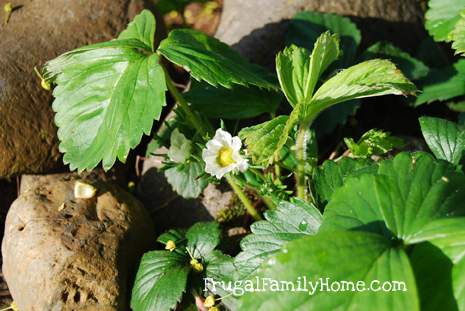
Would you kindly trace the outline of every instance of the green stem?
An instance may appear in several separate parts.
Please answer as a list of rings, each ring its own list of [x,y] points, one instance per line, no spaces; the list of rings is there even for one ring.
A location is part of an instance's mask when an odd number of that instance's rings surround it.
[[[270,197],[266,196],[262,196],[263,201],[268,208],[269,209],[275,209],[276,207],[276,205]]]
[[[262,219],[248,198],[236,182],[234,178],[235,177],[233,177],[229,175],[225,175],[225,177],[227,181],[238,197],[245,207],[248,213],[256,220],[260,220]]]
[[[307,146],[309,134],[310,122],[304,122],[300,125],[296,141],[296,156],[297,160],[296,179],[297,197],[307,201],[307,180],[305,172],[305,165],[307,158]]]
[[[193,112],[187,101],[179,90],[177,89],[167,71],[166,68],[162,67],[164,68],[166,84],[169,91],[185,114],[186,114],[187,118],[194,128],[204,137],[209,133],[213,132],[212,126],[207,122],[202,121],[198,115]]]

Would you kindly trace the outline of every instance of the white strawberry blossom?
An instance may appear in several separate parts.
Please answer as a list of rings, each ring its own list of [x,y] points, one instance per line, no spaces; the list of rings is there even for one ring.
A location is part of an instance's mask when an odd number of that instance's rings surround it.
[[[202,157],[206,164],[205,171],[209,174],[214,176],[219,179],[220,179],[226,174],[230,172],[239,170],[239,171],[244,172],[248,167],[248,161],[240,155],[240,151],[242,146],[242,142],[238,136],[233,137],[230,133],[221,129],[217,129],[215,135],[211,140],[207,142],[206,147],[202,153]]]

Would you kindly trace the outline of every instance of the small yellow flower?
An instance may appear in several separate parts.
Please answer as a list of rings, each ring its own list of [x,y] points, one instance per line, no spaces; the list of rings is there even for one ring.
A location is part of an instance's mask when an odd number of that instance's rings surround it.
[[[230,133],[221,129],[217,129],[215,136],[211,140],[207,142],[206,147],[202,153],[202,157],[206,164],[205,171],[211,175],[216,176],[216,178],[221,179],[226,174],[232,171],[239,170],[242,172],[248,168],[248,163],[247,159],[243,158],[240,153],[242,143],[239,137],[232,137]]]
[[[207,296],[204,302],[204,306],[208,308],[210,308],[214,306],[215,304],[215,297],[213,295],[209,295],[208,298]]]
[[[170,251],[171,252],[176,249],[176,245],[174,241],[172,240],[168,240],[165,246],[165,249]]]
[[[193,258],[192,258],[190,262],[190,264],[193,270],[198,273],[202,272],[204,268],[203,267],[202,263],[200,263],[197,259]]]
[[[13,9],[13,7],[11,3],[9,2],[5,4],[3,8],[5,13],[11,13]]]

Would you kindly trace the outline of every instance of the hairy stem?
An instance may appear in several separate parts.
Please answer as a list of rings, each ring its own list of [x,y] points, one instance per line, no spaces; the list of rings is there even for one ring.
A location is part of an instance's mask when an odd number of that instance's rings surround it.
[[[213,132],[212,126],[207,122],[202,121],[198,115],[192,110],[187,101],[182,94],[177,88],[174,84],[165,67],[164,69],[166,84],[169,91],[176,101],[178,105],[182,110],[186,114],[187,118],[193,127],[204,137],[209,133]]]
[[[309,136],[310,126],[310,122],[304,122],[300,125],[296,141],[296,149],[297,167],[295,175],[296,179],[297,197],[307,201],[307,180],[305,172],[305,165],[307,158],[307,145]]]
[[[248,198],[236,182],[234,178],[235,177],[233,177],[229,175],[225,175],[225,177],[227,181],[245,207],[248,213],[256,220],[260,220],[262,219],[260,215],[259,215],[257,211]]]

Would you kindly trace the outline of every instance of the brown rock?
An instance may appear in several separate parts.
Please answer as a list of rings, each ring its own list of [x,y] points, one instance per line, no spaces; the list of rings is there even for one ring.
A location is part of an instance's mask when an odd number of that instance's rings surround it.
[[[11,1],[16,8],[6,26],[0,25],[0,178],[26,173],[40,173],[49,172],[62,166],[57,146],[56,129],[53,122],[53,115],[50,105],[52,98],[51,93],[42,89],[39,80],[33,71],[34,66],[41,67],[46,61],[54,58],[60,54],[83,45],[112,39],[125,28],[128,22],[143,6],[143,0],[84,0],[80,1],[58,0],[0,0],[1,16],[3,21],[3,4]]]
[[[375,41],[384,40],[391,41],[400,46],[407,49],[418,46],[424,32],[422,23],[423,13],[419,0],[256,0],[252,1],[244,0],[225,0],[221,21],[216,34],[219,39],[235,47],[238,51],[253,62],[272,67],[276,53],[283,48],[285,34],[289,20],[298,12],[305,10],[335,13],[351,17],[358,25],[362,31],[363,45],[371,44]]]
[[[21,188],[23,192],[12,205],[6,219],[4,240],[2,244],[3,264],[3,272],[14,300],[21,311],[42,310],[128,310],[129,297],[133,274],[142,253],[149,248],[155,240],[154,229],[144,208],[130,195],[111,184],[90,176],[82,179],[70,174],[33,177],[27,177],[23,179]],[[94,185],[97,189],[97,194],[91,199],[75,199],[73,192],[75,180],[83,180]]]

